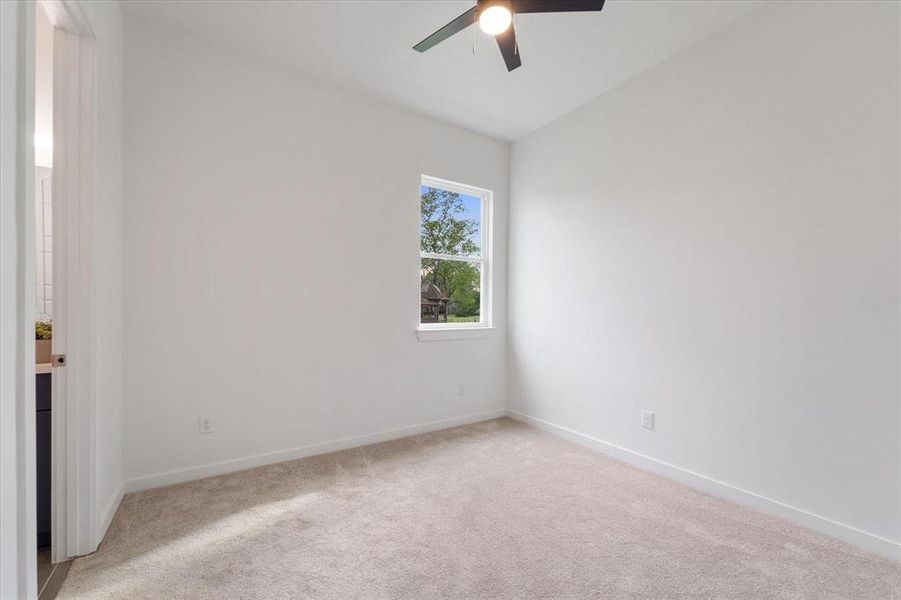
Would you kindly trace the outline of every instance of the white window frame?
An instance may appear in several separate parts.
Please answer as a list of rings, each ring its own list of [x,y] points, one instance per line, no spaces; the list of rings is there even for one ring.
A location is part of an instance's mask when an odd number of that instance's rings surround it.
[[[421,316],[417,316],[417,328],[421,342],[436,339],[480,337],[488,337],[482,334],[492,331],[492,313],[493,291],[491,283],[493,248],[492,250],[493,196],[492,190],[434,177],[422,175],[419,190],[424,186],[481,198],[480,255],[471,257],[448,255],[420,251],[420,269],[422,259],[432,259],[473,263],[481,266],[480,295],[480,321],[476,323],[420,323]],[[417,299],[421,286],[421,277],[417,277]]]

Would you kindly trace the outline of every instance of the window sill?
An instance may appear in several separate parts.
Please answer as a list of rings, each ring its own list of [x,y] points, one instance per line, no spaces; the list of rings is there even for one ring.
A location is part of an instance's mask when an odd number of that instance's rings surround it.
[[[477,327],[449,327],[417,328],[417,335],[419,342],[461,340],[494,338],[496,329],[492,327],[479,326]]]

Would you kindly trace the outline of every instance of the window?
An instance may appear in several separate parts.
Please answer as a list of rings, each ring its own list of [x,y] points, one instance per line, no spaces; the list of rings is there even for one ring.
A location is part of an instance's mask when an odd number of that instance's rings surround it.
[[[491,251],[490,222],[492,195],[491,191],[423,176],[420,191],[421,208],[420,231],[420,329],[490,328],[490,261]]]

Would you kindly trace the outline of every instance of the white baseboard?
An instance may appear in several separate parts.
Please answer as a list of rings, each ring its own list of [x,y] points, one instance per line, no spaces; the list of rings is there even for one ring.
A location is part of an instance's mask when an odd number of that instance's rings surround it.
[[[831,536],[893,560],[901,560],[901,543],[856,528],[735,486],[596,438],[513,410],[508,410],[508,415],[512,418],[579,444],[646,471],[674,480],[723,499],[783,518],[823,534]]]
[[[98,528],[95,533],[94,544],[95,549],[100,545],[108,530],[112,520],[122,501],[124,494],[124,485],[120,482],[104,508],[97,523]]]
[[[490,411],[466,415],[443,420],[430,422],[358,436],[345,438],[264,454],[160,473],[128,480],[124,486],[127,493],[165,486],[270,464],[398,439],[418,434],[489,420],[506,416],[506,409],[497,409]]]

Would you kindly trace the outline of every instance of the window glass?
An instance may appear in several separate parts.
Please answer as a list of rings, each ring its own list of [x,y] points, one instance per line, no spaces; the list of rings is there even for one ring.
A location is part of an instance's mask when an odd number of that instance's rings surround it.
[[[447,326],[488,326],[489,317],[486,313],[487,281],[490,236],[489,223],[491,191],[423,177],[420,192],[421,213],[420,228],[420,324],[429,328]]]
[[[420,290],[421,310],[421,323],[479,323],[481,307],[481,264],[472,262],[431,259],[421,259],[421,286]]]
[[[421,189],[421,215],[420,232],[422,252],[447,255],[472,257],[481,256],[481,244],[482,198],[434,187],[423,185]]]

